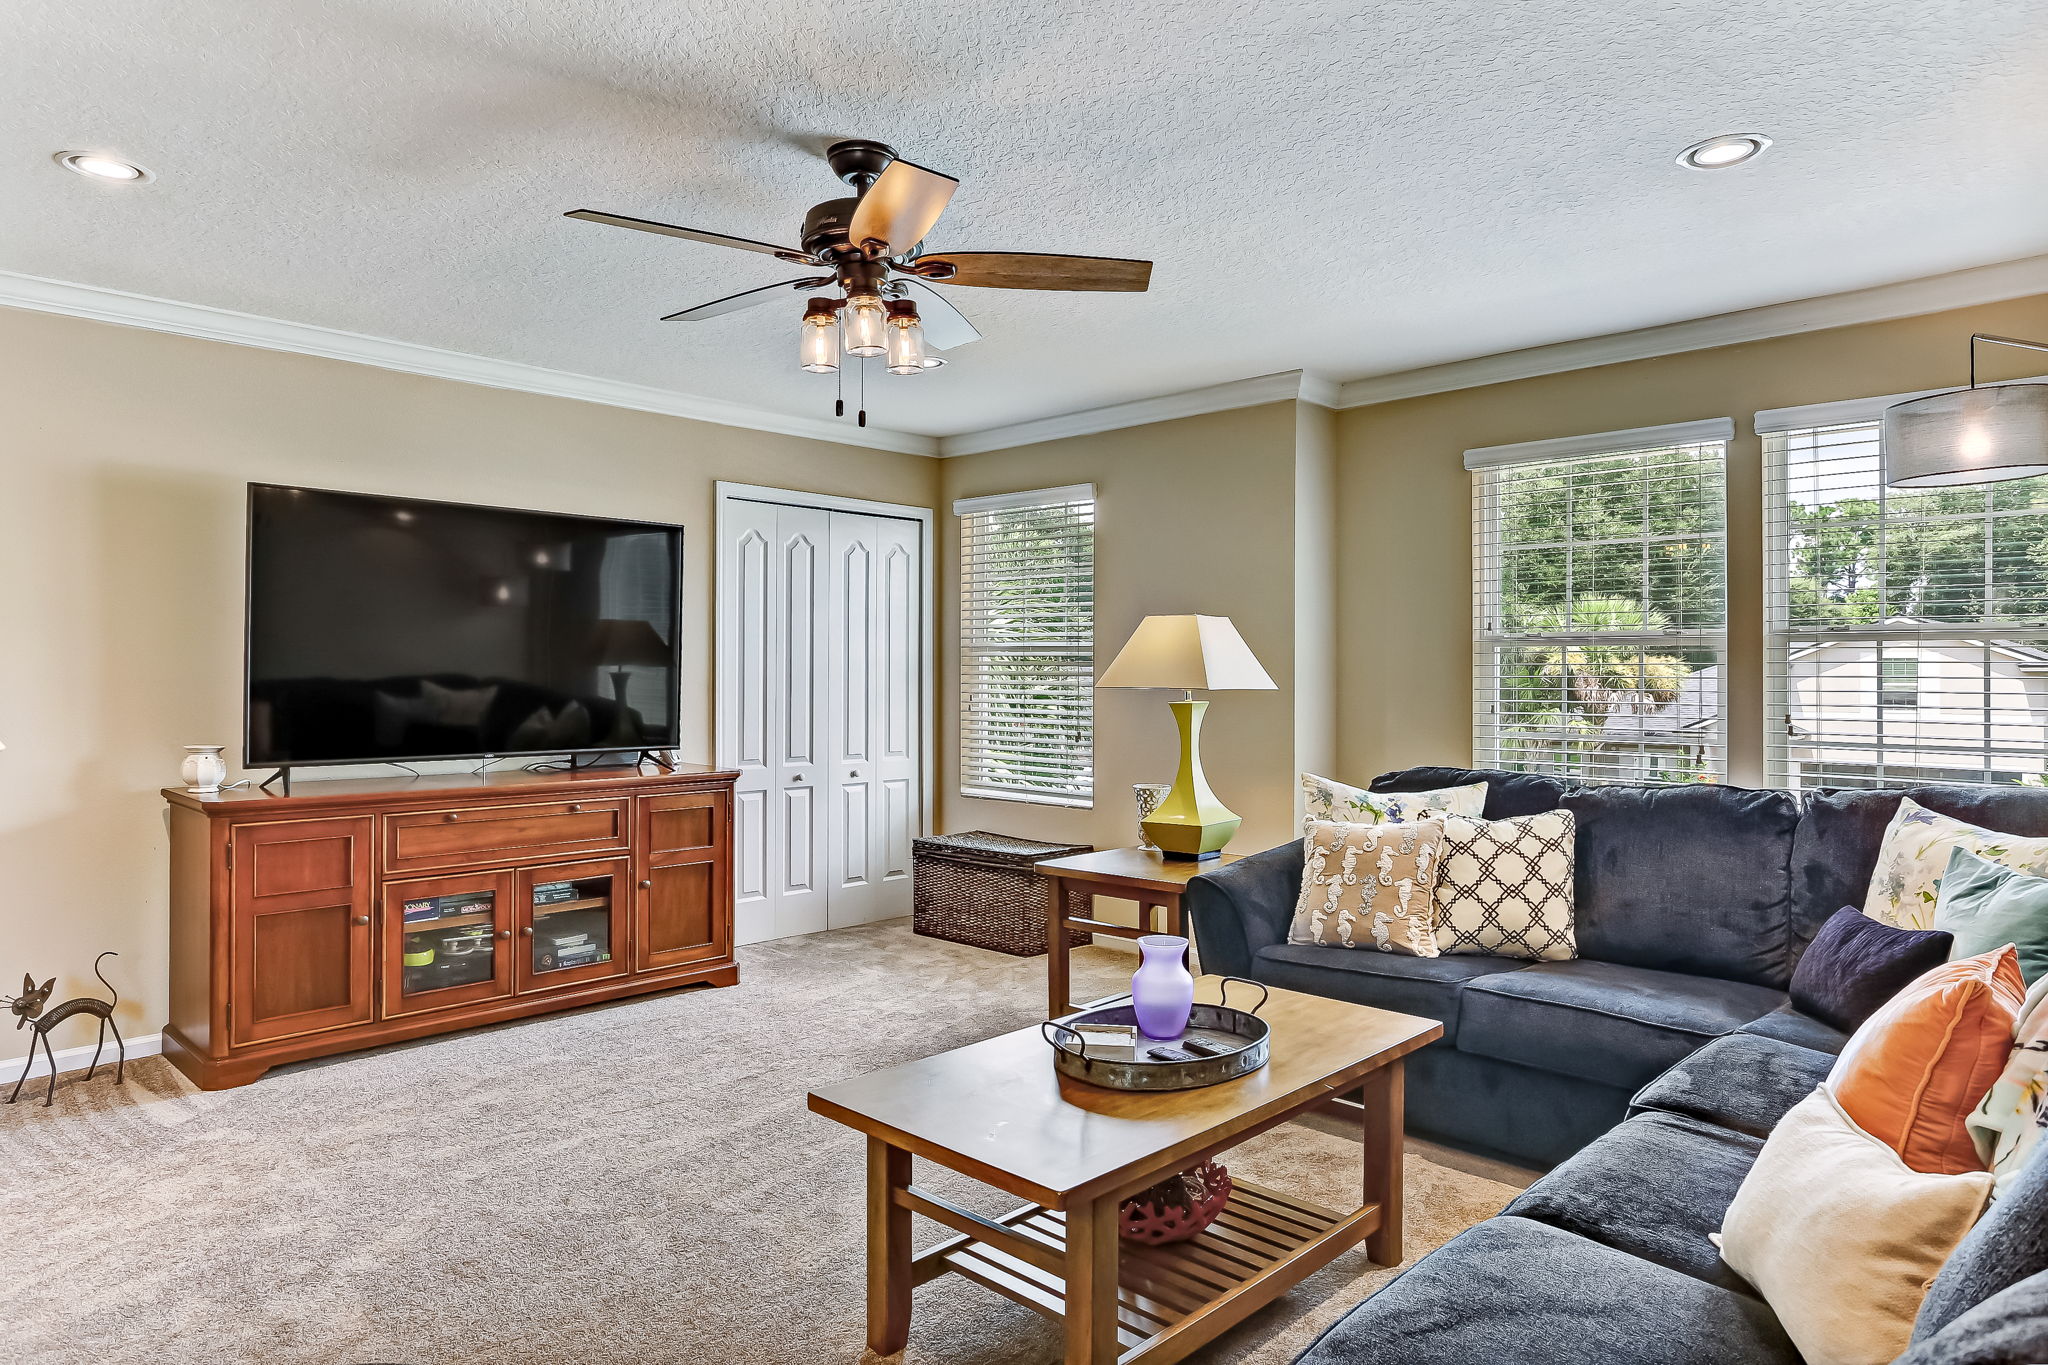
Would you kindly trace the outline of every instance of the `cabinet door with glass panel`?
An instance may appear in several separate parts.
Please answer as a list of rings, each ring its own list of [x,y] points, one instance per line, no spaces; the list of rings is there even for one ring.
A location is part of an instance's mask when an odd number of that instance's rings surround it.
[[[463,874],[386,883],[384,891],[384,1016],[393,1017],[507,996],[513,992],[513,980],[514,876],[512,872]]]
[[[629,864],[624,858],[523,869],[517,874],[522,918],[516,968],[517,988],[521,993],[625,974],[629,965],[625,941],[630,889]]]

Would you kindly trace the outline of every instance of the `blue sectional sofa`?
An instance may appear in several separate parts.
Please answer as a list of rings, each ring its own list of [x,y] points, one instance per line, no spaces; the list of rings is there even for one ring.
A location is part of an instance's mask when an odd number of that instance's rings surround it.
[[[1445,1038],[1408,1059],[1410,1127],[1463,1145],[1556,1166],[1502,1211],[1431,1253],[1344,1318],[1299,1358],[1299,1365],[1798,1365],[1801,1358],[1768,1306],[1723,1264],[1709,1239],[1776,1121],[1826,1075],[1845,1036],[1790,1007],[1784,987],[1819,923],[1841,905],[1859,905],[1900,791],[1793,794],[1720,787],[1576,788],[1547,777],[1434,768],[1383,775],[1376,790],[1423,790],[1488,779],[1490,818],[1568,806],[1581,820],[1576,887],[1582,961],[1534,965],[1490,958],[1423,959],[1285,944],[1302,859],[1298,844],[1272,850],[1194,880],[1189,899],[1205,967],[1444,1020]],[[1965,1240],[1932,1285],[1903,1365],[1979,1365],[2048,1360],[2048,1161],[2035,1160]],[[1907,792],[1923,805],[1987,827],[2028,835],[2048,834],[2048,791],[1927,787]]]
[[[1822,922],[1843,905],[1861,906],[1884,831],[1904,793],[1937,812],[2016,835],[2048,835],[2048,790],[2014,787],[1796,793],[1705,784],[1660,787],[1575,785],[1553,777],[1429,766],[1386,774],[1371,783],[1375,791],[1420,791],[1487,780],[1487,819],[1565,808],[1575,812],[1577,961],[1538,963],[1482,956],[1416,957],[1286,942],[1303,866],[1299,840],[1252,856],[1191,881],[1186,901],[1204,967],[1288,988],[1439,1019],[1444,1036],[1407,1060],[1410,1130],[1465,1148],[1541,1167],[1561,1162],[1624,1119],[1635,1092],[1708,1042],[1738,1032],[1826,1049],[1839,1045],[1829,1029],[1789,1008],[1787,989],[1793,969]]]

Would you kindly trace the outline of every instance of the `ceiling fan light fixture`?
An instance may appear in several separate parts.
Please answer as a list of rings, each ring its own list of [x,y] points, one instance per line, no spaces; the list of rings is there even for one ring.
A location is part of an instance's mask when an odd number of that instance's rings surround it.
[[[844,345],[847,354],[863,358],[884,355],[886,348],[886,313],[879,295],[858,293],[845,300]]]
[[[813,373],[831,373],[837,370],[839,362],[838,310],[841,301],[834,298],[814,298],[808,301],[806,312],[800,324],[800,369]]]
[[[1697,142],[1683,149],[1676,159],[1681,166],[1705,170],[1726,169],[1751,160],[1772,144],[1772,138],[1756,133],[1717,135]]]
[[[887,302],[887,336],[886,340],[887,368],[890,374],[911,375],[922,373],[926,354],[922,327],[915,302],[905,299],[892,299]]]

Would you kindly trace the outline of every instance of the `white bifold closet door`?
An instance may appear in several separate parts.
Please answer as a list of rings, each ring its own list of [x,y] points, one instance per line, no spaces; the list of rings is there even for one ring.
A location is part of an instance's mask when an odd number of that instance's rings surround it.
[[[720,615],[721,684],[732,692],[721,704],[721,753],[742,773],[736,791],[736,908],[740,941],[786,936],[907,915],[911,908],[911,839],[921,826],[922,783],[919,720],[922,673],[920,526],[908,520],[770,503],[733,500],[721,520]]]

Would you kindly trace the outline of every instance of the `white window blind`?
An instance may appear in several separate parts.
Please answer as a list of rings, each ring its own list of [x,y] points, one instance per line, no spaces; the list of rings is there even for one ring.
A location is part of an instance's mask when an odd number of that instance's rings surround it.
[[[1467,452],[1474,479],[1475,611],[1475,766],[1559,774],[1594,782],[1720,780],[1725,774],[1725,451],[1732,424],[1723,420],[1611,435],[1617,443],[1602,451],[1593,437],[1533,444],[1530,458],[1513,459],[1514,448]]]
[[[1093,804],[1094,588],[1094,489],[1089,485],[958,501],[954,509],[961,522],[961,795],[1087,807]]]
[[[1766,672],[1767,762],[1772,781],[1790,787],[1868,787],[1930,783],[2003,784],[2040,776],[2048,762],[2048,477],[1939,489],[1888,489],[1882,484],[1878,422],[1861,420],[1765,431],[1768,575]]]

